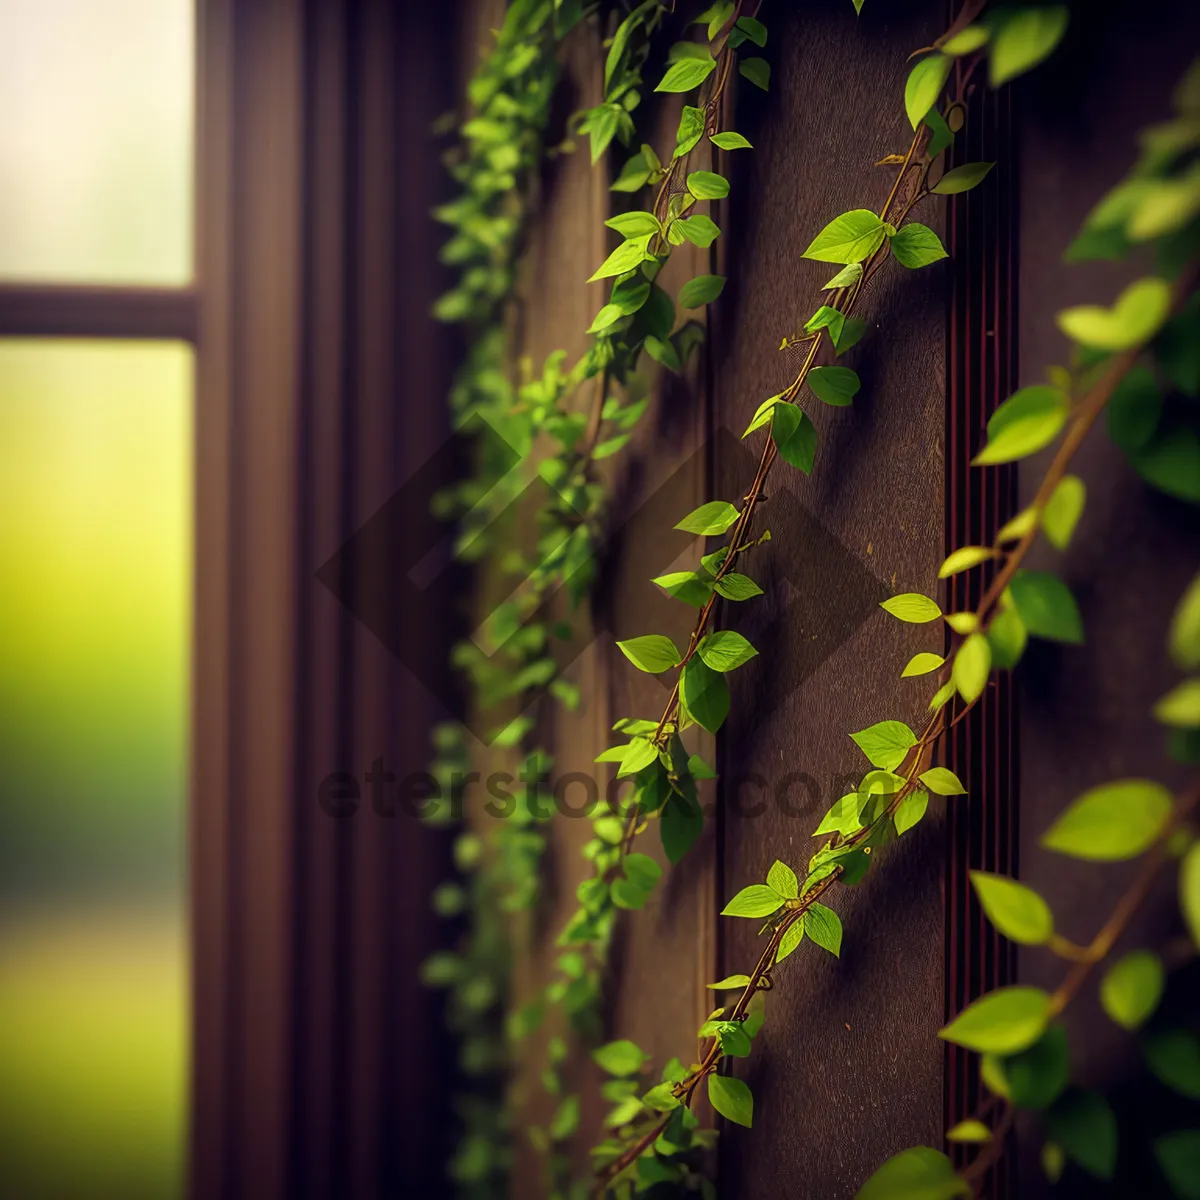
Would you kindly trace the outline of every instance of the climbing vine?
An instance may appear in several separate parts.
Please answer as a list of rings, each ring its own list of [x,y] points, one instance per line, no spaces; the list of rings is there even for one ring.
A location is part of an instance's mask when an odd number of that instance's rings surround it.
[[[595,464],[622,451],[650,403],[649,363],[678,373],[705,334],[702,323],[677,316],[718,299],[725,279],[701,274],[670,297],[658,280],[674,246],[710,247],[722,231],[700,207],[730,194],[725,174],[691,165],[696,148],[752,149],[744,135],[720,127],[725,91],[735,76],[768,89],[767,32],[756,4],[718,2],[691,17],[658,0],[633,5],[515,0],[467,94],[472,108],[450,167],[463,192],[437,214],[455,230],[442,255],[461,272],[436,311],[470,329],[469,350],[451,396],[456,427],[476,437],[475,473],[437,499],[438,511],[458,521],[457,555],[507,580],[477,639],[455,647],[454,664],[471,683],[473,714],[495,714],[487,744],[519,761],[526,794],[484,832],[442,807],[431,820],[461,822],[454,849],[459,878],[437,889],[435,911],[466,922],[462,938],[424,964],[425,981],[448,990],[446,1013],[466,1074],[487,1082],[460,1103],[463,1135],[450,1171],[464,1197],[505,1195],[513,1152],[511,1071],[522,1042],[557,1008],[575,1034],[595,1044],[611,937],[620,911],[643,908],[663,871],[636,841],[656,821],[667,861],[678,863],[703,831],[695,783],[714,772],[682,739],[693,724],[716,734],[730,711],[726,676],[759,653],[737,630],[716,628],[718,599],[740,604],[762,594],[750,571],[771,533],[759,525],[768,477],[779,460],[807,474],[817,462],[817,433],[804,405],[850,406],[861,386],[855,370],[838,362],[866,333],[861,307],[879,270],[923,268],[947,256],[937,233],[911,217],[933,195],[954,195],[984,184],[993,163],[940,167],[964,120],[967,85],[982,71],[999,87],[1052,54],[1068,23],[1061,6],[1005,7],[986,14],[984,0],[969,0],[947,34],[916,54],[903,97],[912,136],[877,165],[896,173],[879,207],[846,210],[817,233],[802,256],[836,267],[812,316],[782,340],[800,356],[795,376],[754,410],[743,438],[762,438],[757,469],[739,503],[713,499],[678,521],[677,530],[727,540],[697,568],[656,578],[658,588],[698,611],[686,647],[654,633],[617,643],[637,670],[677,674],[662,714],[618,720],[620,742],[597,757],[633,783],[625,811],[596,816],[577,908],[558,936],[553,975],[522,1008],[510,1008],[510,970],[521,939],[518,916],[536,904],[549,812],[534,799],[553,762],[536,738],[538,705],[546,696],[574,709],[579,690],[559,672],[552,645],[571,636],[570,623],[549,615],[560,589],[580,604],[593,582],[607,499]],[[955,639],[948,655],[917,654],[902,674],[938,683],[920,728],[888,719],[851,734],[872,769],[826,814],[813,835],[827,839],[800,872],[780,861],[726,904],[723,915],[761,921],[764,946],[750,970],[709,986],[736,995],[701,1024],[699,1062],[672,1059],[647,1088],[648,1054],[624,1038],[593,1050],[607,1076],[605,1137],[592,1153],[595,1191],[624,1197],[664,1185],[712,1195],[703,1160],[715,1137],[691,1112],[700,1089],[725,1119],[751,1126],[754,1100],[747,1085],[721,1068],[751,1053],[778,967],[805,939],[838,956],[844,932],[830,901],[838,887],[859,884],[880,852],[923,819],[932,793],[963,803],[958,776],[932,761],[941,738],[977,704],[993,671],[1015,668],[1029,637],[1082,642],[1079,609],[1058,576],[1022,565],[1039,536],[1064,550],[1085,506],[1085,487],[1068,469],[1081,442],[1101,416],[1137,471],[1162,491],[1200,501],[1200,444],[1191,415],[1162,402],[1160,379],[1193,396],[1200,392],[1195,275],[1200,73],[1181,85],[1174,121],[1149,133],[1139,165],[1094,211],[1067,257],[1114,257],[1147,242],[1158,255],[1157,271],[1124,291],[1110,308],[1067,309],[1059,324],[1078,346],[1071,364],[1015,394],[993,414],[977,466],[1011,462],[1054,444],[1058,447],[1031,506],[1001,530],[996,545],[959,547],[939,572],[987,571],[989,582],[975,611],[945,614],[931,596],[897,595],[882,606],[901,622],[945,621]],[[1061,939],[1043,900],[1021,883],[976,873],[972,880],[985,911],[1006,937],[1046,947],[1072,964],[1058,992],[1009,987],[979,1000],[942,1031],[942,1038],[982,1053],[991,1101],[947,1138],[981,1148],[960,1172],[941,1151],[916,1147],[883,1164],[860,1197],[974,1195],[1021,1107],[1038,1110],[1050,1132],[1043,1159],[1052,1177],[1068,1157],[1105,1178],[1112,1161],[1095,1150],[1115,1124],[1101,1099],[1067,1086],[1065,1037],[1055,1020],[1105,958],[1155,877],[1178,861],[1185,915],[1200,938],[1200,861],[1191,827],[1198,789],[1176,796],[1140,779],[1099,786],[1079,799],[1045,836],[1046,848],[1094,861],[1146,855],[1145,869],[1088,947]],[[610,187],[643,202],[605,221],[620,240],[588,281],[613,280],[610,295],[589,326],[590,347],[572,366],[558,350],[537,369],[522,357],[522,259],[543,156],[571,152],[583,134],[596,170],[616,143],[630,148]],[[546,145],[550,111],[564,39],[596,21],[606,30],[603,97],[570,119],[566,143]],[[545,1157],[547,1193],[575,1196],[568,1145],[580,1125],[581,1097],[565,1090],[572,1045],[556,1032],[539,1075],[556,1102],[550,1122],[525,1131]],[[1154,1010],[1163,964],[1147,950],[1114,964],[1100,988],[1116,1023],[1135,1029]],[[638,137],[637,119],[658,36],[688,17],[688,35],[670,44],[655,90],[685,97],[673,145],[658,149]],[[1200,679],[1187,677],[1155,707],[1179,757],[1200,758]],[[437,730],[434,775],[446,796],[461,788],[475,754],[461,725]],[[1181,669],[1200,667],[1200,579],[1181,602],[1170,636]],[[496,536],[512,504],[533,483],[542,489],[535,539]],[[1200,1134],[1182,1131],[1156,1150],[1168,1180],[1195,1165]],[[1187,1095],[1200,1092],[1160,1050],[1157,1070]]]
[[[466,881],[444,884],[434,896],[434,908],[445,917],[469,916],[469,929],[456,952],[439,952],[424,965],[425,982],[450,989],[446,1019],[460,1039],[460,1065],[470,1076],[495,1075],[491,1104],[469,1096],[461,1113],[466,1131],[451,1171],[467,1195],[501,1191],[512,1157],[504,1090],[512,1044],[539,1027],[548,1005],[561,1006],[578,1032],[598,1030],[601,973],[611,927],[595,926],[586,957],[573,949],[557,958],[556,977],[530,1003],[502,1018],[511,961],[510,933],[494,913],[526,910],[536,901],[547,811],[533,797],[551,765],[550,755],[530,745],[537,697],[548,693],[570,710],[578,704],[578,689],[559,674],[550,643],[570,636],[570,624],[546,619],[545,603],[562,587],[579,603],[591,582],[605,499],[593,465],[621,451],[648,405],[648,384],[636,375],[642,354],[671,371],[680,371],[704,332],[695,319],[677,326],[676,302],[655,282],[673,247],[689,242],[707,249],[721,232],[695,205],[727,195],[728,182],[714,171],[687,169],[693,151],[706,136],[719,149],[749,148],[746,139],[718,131],[720,105],[740,43],[765,43],[765,27],[734,3],[717,4],[697,18],[707,38],[674,43],[657,92],[702,94],[699,105],[685,104],[676,143],[661,158],[644,142],[612,183],[614,192],[654,191],[651,212],[619,214],[606,222],[623,240],[588,281],[614,279],[611,295],[587,331],[593,343],[577,364],[565,371],[565,352],[551,353],[539,375],[510,363],[520,248],[529,201],[517,184],[531,173],[541,153],[560,42],[598,6],[518,3],[510,7],[495,47],[468,92],[477,111],[462,127],[466,144],[452,171],[465,193],[437,214],[458,229],[442,256],[464,268],[459,284],[437,304],[438,316],[469,321],[475,338],[451,400],[460,429],[484,428],[477,474],[437,500],[440,512],[459,518],[458,556],[471,561],[488,561],[516,582],[514,597],[495,607],[485,622],[483,645],[465,641],[455,648],[454,662],[472,681],[474,711],[515,710],[487,738],[492,748],[519,750],[524,760],[518,777],[532,788],[485,837],[466,827],[454,843],[455,860]],[[632,141],[649,43],[669,6],[649,1],[622,15],[607,46],[603,102],[573,117],[574,131],[589,134],[593,165],[613,140]],[[533,480],[545,489],[534,553],[521,553],[519,542],[493,547],[490,534],[499,516]],[[554,1150],[572,1136],[580,1118],[578,1096],[565,1095],[548,1127],[529,1130],[533,1143],[549,1157],[549,1186],[557,1188],[570,1161]],[[434,776],[446,796],[466,777],[470,756],[465,730],[451,724],[437,730]],[[702,275],[679,290],[679,308],[695,311],[717,297],[722,280]],[[567,1045],[555,1036],[541,1079],[558,1096]],[[762,58],[742,61],[742,73],[765,88],[769,72]],[[536,453],[544,434],[559,445],[551,455]],[[462,807],[454,802],[431,819],[445,821]]]

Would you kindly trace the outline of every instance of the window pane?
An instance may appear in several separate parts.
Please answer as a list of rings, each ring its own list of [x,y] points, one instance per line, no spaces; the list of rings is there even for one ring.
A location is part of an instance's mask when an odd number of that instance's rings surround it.
[[[180,285],[192,276],[193,6],[190,0],[1,0],[0,5],[0,267],[0,279],[24,281]]]
[[[0,955],[0,1195],[26,1198],[169,1197],[182,1194],[189,1023],[185,888],[186,789],[192,533],[191,490],[192,354],[189,347],[170,343],[0,340],[0,556],[6,576],[0,597]]]

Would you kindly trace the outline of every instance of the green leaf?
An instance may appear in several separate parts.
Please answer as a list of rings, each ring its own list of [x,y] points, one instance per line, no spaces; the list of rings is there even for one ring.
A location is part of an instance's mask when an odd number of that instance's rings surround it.
[[[856,262],[847,265],[838,272],[823,286],[822,290],[829,290],[852,286],[863,276],[863,268],[861,262]]]
[[[629,315],[639,311],[651,296],[652,284],[640,276],[619,281],[614,285],[610,303],[620,309],[622,313]]]
[[[675,221],[673,226],[686,240],[702,248],[708,248],[720,234],[720,228],[706,214],[695,214],[693,216]],[[689,307],[699,307],[695,305]]]
[[[943,52],[957,57],[972,53],[986,44],[990,35],[989,29],[983,25],[970,25],[943,43],[940,48]]]
[[[706,603],[711,593],[711,583],[692,570],[668,574],[651,580],[673,597],[698,608]]]
[[[798,895],[798,880],[792,869],[779,860],[775,860],[768,872],[767,879],[767,885],[779,895],[786,899],[795,899]]]
[[[944,1200],[973,1194],[970,1185],[956,1174],[952,1163],[943,1153],[927,1147],[921,1146],[905,1150],[886,1161],[864,1184],[856,1194],[855,1200]]]
[[[702,660],[715,671],[726,672],[733,670],[759,653],[748,640],[738,632],[730,630],[721,630],[703,638],[699,644],[697,652]]]
[[[600,1047],[592,1052],[592,1058],[606,1073],[616,1076],[628,1076],[639,1072],[649,1058],[636,1044],[628,1040],[617,1040]]]
[[[651,334],[646,336],[643,345],[645,350],[650,357],[672,372],[678,372],[682,365],[675,347],[670,341],[655,335]]]
[[[745,58],[739,62],[739,73],[764,91],[769,90],[770,76],[770,65],[763,59],[759,57]]]
[[[1047,385],[1034,385],[1020,390],[999,406],[988,422],[988,444],[973,460],[973,465],[992,465],[1016,460],[1033,453],[1047,445],[1056,438],[1069,417],[1069,400],[1061,390]]]
[[[753,1117],[753,1098],[749,1087],[738,1079],[713,1073],[708,1076],[708,1098],[714,1110],[734,1123],[751,1128]]]
[[[605,221],[605,225],[614,229],[625,238],[632,238],[661,232],[661,224],[652,213],[640,211],[631,211],[613,217]]]
[[[1054,931],[1053,916],[1044,899],[1034,890],[1005,876],[972,870],[970,878],[984,912],[998,931],[1012,941],[1026,945],[1041,945],[1048,942]]]
[[[649,891],[630,880],[624,878],[615,880],[611,886],[611,898],[614,905],[619,908],[627,910],[641,910],[650,895]]]
[[[633,33],[642,20],[642,7],[630,13],[619,25],[613,37],[605,63],[604,86],[606,94],[609,88],[614,74],[621,61]]]
[[[1050,1015],[1050,996],[1040,989],[1023,986],[1014,986],[999,989],[984,996],[970,1005],[938,1034],[943,1039],[981,1053],[1013,1054],[1033,1044],[1046,1029]]]
[[[963,795],[967,793],[965,788],[955,773],[947,768],[936,766],[927,770],[919,776],[920,782],[924,783],[929,790],[940,795]]]
[[[842,922],[835,911],[814,901],[806,912],[804,920],[805,932],[812,941],[835,956],[839,958],[843,935]]]
[[[947,623],[955,632],[965,636],[976,631],[979,624],[978,618],[974,612],[960,612],[946,615],[945,619]]]
[[[1014,606],[1027,632],[1037,637],[1074,644],[1082,644],[1084,640],[1083,624],[1075,600],[1067,586],[1056,576],[1048,572],[1021,570],[1014,576],[1010,585]]]
[[[943,563],[938,572],[938,578],[946,578],[975,566],[996,556],[996,552],[990,548],[978,546],[965,546],[951,553]]]
[[[739,516],[739,510],[729,502],[721,501],[712,501],[698,507],[674,526],[676,530],[707,536],[722,534],[732,526]]]
[[[744,989],[750,982],[750,976],[743,974],[728,976],[717,982],[706,985],[708,989],[715,990]]]
[[[642,1104],[657,1112],[669,1112],[680,1106],[680,1100],[674,1095],[672,1083],[666,1082],[657,1085],[649,1090],[642,1098]]]
[[[658,753],[657,747],[647,739],[641,738],[635,738],[629,743],[617,774],[619,778],[637,773],[649,765],[657,759]]]
[[[729,572],[714,585],[717,593],[729,600],[742,601],[763,594],[762,590],[755,582],[745,575],[734,572]]]
[[[991,86],[997,87],[1026,72],[1049,56],[1065,33],[1068,21],[1068,10],[1063,6],[1044,6],[1019,10],[1005,14],[998,29],[994,31],[989,59]]]
[[[598,333],[608,328],[625,315],[621,308],[614,304],[606,304],[599,311],[587,331],[588,334]]]
[[[703,829],[703,815],[699,805],[694,799],[673,791],[662,808],[660,820],[660,837],[664,852],[669,862],[675,864],[681,860],[699,837]]]
[[[1196,842],[1190,847],[1181,864],[1179,885],[1181,908],[1194,942],[1200,948],[1200,842]]]
[[[816,432],[811,420],[798,408],[790,404],[777,404],[772,411],[771,434],[781,457],[791,465],[806,473],[811,473],[815,456]]]
[[[771,915],[782,906],[784,898],[770,887],[763,884],[748,885],[737,893],[722,910],[721,915],[749,918],[760,918]]]
[[[699,755],[693,754],[688,756],[688,768],[694,779],[701,780],[713,779],[717,778],[717,774]]]
[[[847,264],[858,263],[870,257],[881,245],[886,235],[883,220],[875,213],[864,208],[843,213],[825,226],[804,252],[803,257],[819,261]]]
[[[1073,1161],[1100,1179],[1111,1180],[1115,1169],[1117,1152],[1117,1124],[1115,1116],[1105,1100],[1099,1094],[1072,1088],[1062,1096],[1045,1115],[1046,1130]]]
[[[797,948],[804,936],[804,921],[802,917],[787,928],[780,941],[776,956],[776,963],[780,962],[793,952]]]
[[[677,133],[677,142],[673,157],[679,158],[687,154],[699,141],[703,134],[705,125],[705,114],[703,108],[686,105],[682,108],[680,121]]]
[[[909,623],[924,623],[935,620],[942,616],[942,611],[935,601],[921,594],[915,593],[905,593],[890,598],[880,603],[880,607],[899,620]]]
[[[934,193],[946,195],[959,194],[973,189],[986,177],[995,164],[991,162],[976,162],[962,165],[946,172],[939,181],[931,190]]]
[[[844,796],[830,808],[813,834],[814,837],[836,832],[849,835],[861,828],[860,811],[865,798],[856,791]]]
[[[1031,507],[1023,510],[1005,524],[997,534],[997,541],[1001,543],[1012,541],[1018,541],[1036,527],[1037,521],[1037,512]]]
[[[728,688],[723,675],[714,671],[698,658],[693,657],[684,668],[681,677],[681,694],[687,711],[697,723],[709,732],[716,733],[728,714],[730,700]]]
[[[885,720],[856,733],[849,734],[874,767],[890,771],[898,767],[904,760],[910,748],[916,744],[916,736],[906,724],[892,720]]]
[[[611,253],[599,269],[589,278],[588,282],[619,275],[636,268],[647,257],[648,249],[649,235],[629,239]]]
[[[1145,366],[1135,365],[1117,385],[1106,408],[1106,423],[1109,437],[1129,455],[1148,446],[1159,426],[1163,405],[1163,397],[1153,373]]]
[[[1186,394],[1194,398],[1200,395],[1200,293],[1194,293],[1175,316],[1165,325],[1155,343],[1155,351],[1159,366],[1171,381]]]
[[[578,1128],[580,1121],[580,1099],[578,1095],[569,1095],[561,1102],[554,1115],[548,1127],[549,1136],[554,1141],[564,1141],[570,1139]]]
[[[847,406],[860,389],[861,383],[857,373],[848,368],[833,366],[812,368],[808,373],[807,382],[814,394],[824,402],[832,406]]]
[[[733,131],[726,131],[712,136],[710,140],[721,149],[728,151],[741,148],[752,148],[752,144],[741,134]]]
[[[654,91],[658,92],[680,93],[689,91],[699,86],[715,69],[716,61],[710,56],[704,59],[692,57],[684,58],[670,65]]]
[[[768,38],[767,28],[758,20],[748,16],[742,16],[737,20],[736,27],[744,32],[749,40],[761,48],[766,46]]]
[[[1085,792],[1062,813],[1040,840],[1042,848],[1089,861],[1121,861],[1137,857],[1158,839],[1169,817],[1173,799],[1167,789],[1149,780],[1129,779],[1105,784]]]
[[[937,234],[926,226],[917,222],[909,222],[900,228],[890,240],[890,247],[895,258],[905,267],[917,269],[949,256]]]
[[[650,673],[658,673],[680,664],[681,657],[673,641],[664,635],[646,635],[636,638],[617,642],[618,646],[629,660],[641,670]]]
[[[830,333],[836,356],[840,356],[857,344],[865,332],[866,328],[866,321],[860,318],[850,317],[845,319],[840,325],[831,326]]]
[[[1058,326],[1068,337],[1082,345],[1110,351],[1119,351],[1140,345],[1150,340],[1159,330],[1170,312],[1171,290],[1167,281],[1157,277],[1146,277],[1131,284],[1121,293],[1110,309],[1092,305],[1079,306],[1059,312],[1057,319]]]
[[[931,137],[927,148],[927,152],[931,160],[952,144],[954,140],[954,134],[950,129],[944,118],[936,108],[931,108],[923,119],[924,124],[931,130]]]
[[[914,789],[898,805],[894,815],[894,822],[897,834],[902,835],[917,824],[924,816],[927,810],[929,798],[928,792],[923,789]]]
[[[721,1049],[724,1054],[737,1057],[746,1057],[750,1054],[752,1046],[750,1037],[739,1022],[722,1022],[718,1025],[717,1034]]]
[[[659,864],[647,855],[639,853],[631,853],[626,855],[621,864],[622,869],[627,878],[645,890],[653,889],[661,877],[662,869]]]
[[[1192,503],[1200,503],[1200,439],[1194,429],[1181,425],[1159,433],[1146,448],[1130,456],[1132,464],[1145,481],[1164,493]]]
[[[952,668],[952,679],[960,695],[969,703],[974,701],[983,693],[991,667],[991,651],[987,638],[976,631],[968,636],[955,655]]]
[[[1032,1110],[1041,1110],[1053,1103],[1067,1085],[1070,1077],[1070,1055],[1065,1029],[1060,1025],[1053,1025],[1030,1048],[1003,1060],[1003,1071],[1009,1096],[1017,1107]]]
[[[804,328],[806,333],[814,333],[821,329],[828,328],[832,337],[836,336],[836,332],[845,324],[845,318],[839,310],[822,304],[806,323]]]
[[[1153,710],[1156,720],[1173,727],[1190,729],[1200,728],[1200,676],[1185,680],[1156,702]]]
[[[1047,537],[1055,547],[1062,551],[1066,549],[1083,511],[1086,498],[1086,487],[1082,480],[1072,475],[1066,475],[1059,482],[1042,512],[1041,523]]]
[[[1125,955],[1107,971],[1100,985],[1100,998],[1104,1010],[1115,1023],[1131,1032],[1140,1028],[1156,1009],[1161,998],[1165,982],[1165,973],[1160,958],[1150,950],[1139,950]]]
[[[905,88],[905,107],[911,126],[915,130],[936,102],[948,78],[953,60],[944,54],[934,53],[918,61],[909,74]]]
[[[719,297],[724,287],[726,277],[718,275],[703,275],[690,280],[682,286],[678,294],[679,306],[686,309],[695,309],[705,306]]]
[[[960,1122],[946,1132],[945,1137],[947,1141],[964,1144],[972,1144],[985,1143],[992,1140],[992,1133],[988,1126],[978,1119],[971,1118]]]
[[[1200,1100],[1200,1039],[1194,1031],[1178,1029],[1154,1032],[1147,1037],[1145,1047],[1146,1060],[1151,1071],[1164,1084],[1181,1095],[1194,1100]]]
[[[1182,669],[1188,670],[1200,667],[1200,573],[1192,581],[1174,611],[1169,631],[1169,649],[1174,662]]]
[[[944,664],[945,660],[941,655],[928,652],[921,652],[912,657],[902,672],[902,677],[922,676],[936,670]]]
[[[610,186],[611,191],[629,193],[639,191],[648,181],[652,172],[643,154],[640,152],[628,158],[617,178]]]
[[[775,395],[762,402],[757,408],[753,418],[742,435],[743,439],[756,430],[771,421],[773,409],[782,399],[781,395]]]
[[[1200,1129],[1188,1129],[1167,1134],[1156,1139],[1154,1143],[1154,1153],[1160,1167],[1176,1196],[1183,1200],[1200,1200]]]
[[[729,195],[729,182],[722,176],[714,172],[699,170],[688,174],[686,181],[687,190],[698,199],[720,199]]]

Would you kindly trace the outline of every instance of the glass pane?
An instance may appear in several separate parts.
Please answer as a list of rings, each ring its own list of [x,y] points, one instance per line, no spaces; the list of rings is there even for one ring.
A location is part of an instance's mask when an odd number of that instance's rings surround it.
[[[0,554],[6,582],[0,593],[0,931],[0,1195],[25,1198],[168,1197],[182,1194],[189,1023],[185,888],[186,793],[192,530],[192,351],[180,343],[0,340]]]
[[[191,0],[1,0],[0,5],[0,267],[0,278],[15,281],[180,285],[192,277],[193,11]]]

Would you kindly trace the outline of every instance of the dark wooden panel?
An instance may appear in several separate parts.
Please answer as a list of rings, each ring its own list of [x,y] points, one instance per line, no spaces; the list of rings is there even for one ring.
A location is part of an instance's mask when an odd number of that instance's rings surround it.
[[[50,286],[0,284],[0,336],[23,337],[106,337],[195,340],[197,333],[197,297],[193,288],[149,288]]]
[[[809,837],[824,811],[868,768],[847,734],[888,717],[919,723],[930,689],[898,676],[911,653],[943,648],[935,627],[903,626],[881,613],[877,602],[895,591],[930,591],[943,550],[944,329],[947,267],[908,272],[894,264],[884,268],[863,299],[868,334],[844,361],[859,370],[864,388],[849,409],[808,404],[818,429],[817,465],[810,479],[782,465],[773,472],[763,519],[774,539],[748,566],[768,595],[723,614],[763,652],[732,677],[733,704],[720,755],[724,896],[762,878],[776,855],[801,871],[818,844]],[[939,885],[943,833],[937,808],[856,889],[837,889],[831,902],[845,922],[845,945],[840,962],[805,943],[779,971],[754,1056],[742,1071],[757,1095],[754,1131],[725,1127],[721,1179],[737,1195],[802,1195],[811,1200],[849,1198],[884,1157],[910,1144],[940,1144],[942,1085],[943,920]],[[881,205],[894,176],[870,164],[909,143],[902,102],[907,55],[942,32],[941,4],[866,5],[858,21],[845,3],[815,3],[771,14],[772,91],[761,101],[739,92],[738,126],[756,147],[735,165],[728,224],[730,278],[719,307],[727,337],[715,344],[717,420],[733,437],[717,444],[717,495],[737,502],[749,480],[746,452],[732,447],[759,402],[780,390],[794,365],[777,351],[782,335],[795,334],[821,301],[819,289],[834,269],[800,259],[800,251],[826,222],[846,209]],[[733,808],[740,777],[757,775],[777,789],[793,771],[807,773],[781,801],[772,794],[758,816],[740,815]],[[722,972],[743,971],[754,960],[754,923],[723,920]],[[743,805],[754,805],[758,783],[743,787]],[[918,218],[940,228],[936,203]]]
[[[395,595],[402,564],[392,558],[355,563],[345,606],[317,579],[317,570],[398,487],[417,473],[448,435],[445,402],[453,343],[427,312],[444,282],[430,210],[447,187],[426,131],[449,102],[445,62],[452,13],[411,20],[386,0],[245,4],[211,0],[203,15],[202,319],[199,348],[196,653],[193,806],[193,886],[195,1011],[191,1192],[198,1197],[435,1194],[443,1185],[441,1142],[450,1125],[448,1044],[416,1032],[438,1026],[440,998],[415,984],[418,966],[440,933],[427,905],[448,857],[439,836],[373,802],[372,769],[397,777],[424,770],[430,756],[429,727],[443,712],[417,679],[353,618],[352,609]],[[357,779],[361,802],[340,820],[317,803],[322,779],[342,770]],[[449,613],[408,613],[426,644],[446,661]]]
[[[1162,731],[1149,716],[1150,705],[1177,679],[1164,650],[1166,625],[1173,606],[1200,562],[1200,525],[1195,508],[1152,492],[1137,478],[1101,429],[1095,430],[1075,461],[1088,489],[1087,509],[1065,556],[1042,546],[1030,564],[1059,570],[1080,602],[1088,649],[1033,644],[1019,672],[1021,801],[1020,874],[1048,898],[1064,935],[1084,943],[1094,935],[1130,873],[1126,867],[1081,864],[1040,850],[1036,842],[1056,814],[1080,791],[1108,779],[1144,774],[1174,786],[1185,774],[1166,759]],[[1055,312],[1073,303],[1107,303],[1126,281],[1147,271],[1147,263],[1063,265],[1061,255],[1091,206],[1133,164],[1138,129],[1169,116],[1171,89],[1200,46],[1200,22],[1194,8],[1153,0],[1133,7],[1108,1],[1076,8],[1071,29],[1053,60],[1022,83],[1018,130],[1021,144],[1020,331],[1021,383],[1036,383],[1068,350],[1054,323]],[[1196,1124],[1196,1107],[1185,1110],[1160,1087],[1137,1085],[1138,1046],[1103,1017],[1091,989],[1067,1014],[1074,1072],[1083,1084],[1108,1090],[1122,1120],[1121,1182],[1109,1189],[1072,1168],[1055,1196],[1158,1195],[1146,1174],[1149,1131],[1169,1120],[1172,1127]],[[1146,909],[1116,952],[1159,939],[1171,928],[1175,903],[1168,885]],[[1021,981],[1052,988],[1061,980],[1064,964],[1036,950],[1022,950],[1019,965]],[[1040,1137],[1025,1130],[1018,1196],[1035,1198],[1046,1189],[1035,1159]],[[1021,497],[1029,501],[1045,464],[1044,457],[1021,464]],[[1195,1013],[1195,989],[1187,997]]]
[[[985,185],[948,202],[948,244],[952,281],[948,343],[946,554],[963,545],[992,545],[1001,526],[1017,511],[1015,467],[972,468],[971,459],[984,442],[987,418],[1016,386],[1016,231],[1018,171],[1011,125],[1011,89],[993,90],[984,85],[981,73],[969,90],[967,125],[956,139],[952,163],[991,161],[998,164]],[[939,754],[965,784],[970,799],[947,806],[946,959],[946,1021],[985,992],[1012,982],[1015,966],[1013,948],[994,931],[978,904],[968,873],[976,869],[1011,874],[1016,873],[1017,811],[1016,726],[1012,674],[998,672],[978,703],[944,740]],[[946,1044],[945,1128],[951,1127],[975,1112],[981,1096],[977,1054]],[[947,612],[976,609],[989,576],[974,570],[951,577],[946,586]],[[1005,1195],[1012,1163],[1004,1156],[986,1181],[991,1195]],[[966,1146],[951,1148],[960,1164],[969,1158]]]

